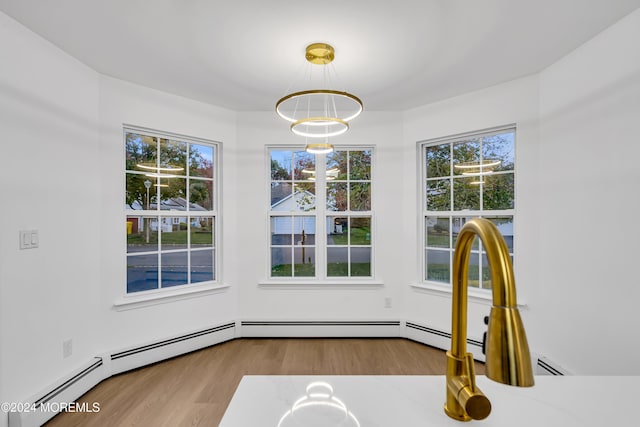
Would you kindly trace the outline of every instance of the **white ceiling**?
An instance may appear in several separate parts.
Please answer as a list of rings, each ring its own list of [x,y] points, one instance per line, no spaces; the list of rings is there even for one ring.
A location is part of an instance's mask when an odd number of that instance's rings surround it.
[[[360,97],[369,110],[402,110],[489,86],[540,71],[640,6],[640,0],[333,0],[315,1],[291,0],[0,0],[1,10],[100,73],[235,110],[272,110],[277,99],[283,96],[304,60],[304,47],[311,42],[328,42],[336,48],[335,68],[345,88]]]

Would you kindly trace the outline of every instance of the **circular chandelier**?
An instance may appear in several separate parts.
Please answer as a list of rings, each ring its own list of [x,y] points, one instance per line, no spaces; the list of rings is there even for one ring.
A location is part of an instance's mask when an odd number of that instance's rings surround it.
[[[310,64],[322,66],[322,83],[323,89],[311,89],[295,91],[282,97],[277,101],[275,109],[278,115],[290,123],[290,129],[294,134],[308,138],[325,138],[325,142],[318,144],[308,144],[308,150],[312,146],[325,152],[333,150],[326,138],[337,136],[346,132],[349,128],[349,122],[360,114],[363,109],[363,103],[358,97],[345,91],[330,89],[330,72],[329,67],[335,56],[334,48],[330,44],[320,43],[315,43],[306,47],[305,59]]]

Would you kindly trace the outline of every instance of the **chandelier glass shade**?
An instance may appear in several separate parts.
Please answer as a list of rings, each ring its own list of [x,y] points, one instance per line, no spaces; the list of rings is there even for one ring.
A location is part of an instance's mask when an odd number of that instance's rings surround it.
[[[314,144],[308,144],[307,151],[316,150],[322,151],[331,146],[326,139],[343,134],[349,129],[349,122],[360,114],[363,109],[363,103],[358,97],[345,91],[331,89],[331,69],[336,76],[332,62],[335,56],[333,47],[324,43],[315,43],[307,46],[305,57],[308,67],[308,77],[305,84],[316,85],[321,89],[306,89],[294,91],[277,100],[275,108],[278,115],[290,123],[290,129],[294,134],[308,138],[325,138],[324,143]],[[320,81],[313,78],[313,70],[321,72]]]

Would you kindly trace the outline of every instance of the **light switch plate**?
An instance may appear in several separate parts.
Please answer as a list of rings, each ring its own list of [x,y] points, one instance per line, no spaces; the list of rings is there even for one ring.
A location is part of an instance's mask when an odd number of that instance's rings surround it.
[[[19,249],[31,249],[39,247],[39,239],[38,230],[19,230]]]

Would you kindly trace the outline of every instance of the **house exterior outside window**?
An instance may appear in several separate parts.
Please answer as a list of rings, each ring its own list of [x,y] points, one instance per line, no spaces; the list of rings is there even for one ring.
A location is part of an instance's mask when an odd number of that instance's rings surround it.
[[[125,170],[126,258],[127,270],[126,294],[134,294],[160,292],[165,289],[187,288],[199,285],[216,283],[218,279],[218,194],[219,172],[218,163],[219,143],[134,127],[124,127]]]
[[[270,278],[329,280],[333,278],[372,278],[374,274],[373,259],[372,164],[373,148],[339,148],[326,155],[314,155],[306,153],[303,147],[268,147],[270,193],[269,218],[269,236]]]
[[[465,222],[473,218],[482,217],[493,221],[505,239],[512,259],[514,250],[515,186],[515,125],[427,141],[419,142],[420,162],[421,214],[422,238],[422,284],[451,285],[453,254],[458,233]],[[481,243],[476,238],[471,253],[468,282],[470,287],[482,289],[491,289],[491,279],[486,254]]]

